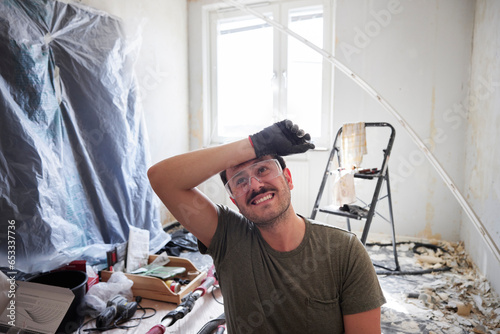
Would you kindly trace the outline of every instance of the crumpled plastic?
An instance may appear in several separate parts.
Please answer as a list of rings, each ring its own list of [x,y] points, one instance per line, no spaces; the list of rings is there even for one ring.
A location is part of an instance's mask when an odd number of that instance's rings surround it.
[[[82,315],[89,316],[93,318],[97,317],[106,307],[107,301],[111,300],[114,296],[120,295],[124,297],[130,302],[133,298],[132,286],[135,283],[126,276],[123,272],[114,272],[107,282],[101,282],[94,285],[88,291],[79,307],[79,311]]]
[[[74,3],[70,4],[51,0],[0,0],[0,168],[0,266],[7,266],[8,236],[15,247],[15,269],[29,273],[52,270],[77,259],[82,259],[93,265],[106,263],[106,252],[127,242],[130,226],[150,230],[150,252],[157,252],[170,238],[163,231],[147,175],[149,157],[147,136],[133,69],[138,43],[125,33],[120,20],[105,13]],[[7,229],[9,224],[15,226],[10,235]]]

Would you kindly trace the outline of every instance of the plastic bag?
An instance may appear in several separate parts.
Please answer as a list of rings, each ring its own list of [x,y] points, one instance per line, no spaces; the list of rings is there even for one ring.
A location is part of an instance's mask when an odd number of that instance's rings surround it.
[[[107,251],[126,243],[131,225],[150,231],[150,252],[157,252],[170,238],[163,230],[147,175],[149,156],[144,118],[138,99],[136,82],[133,69],[138,43],[125,34],[120,20],[105,13],[74,3],[46,0],[0,0],[0,118],[0,256],[0,266],[7,266],[7,223],[15,226],[16,269],[27,273],[49,271],[75,260],[86,260],[90,265],[105,264]]]
[[[107,301],[118,295],[120,295],[131,301],[133,297],[133,293],[131,289],[133,285],[133,281],[127,278],[123,272],[114,272],[107,282],[101,282],[96,284],[91,287],[85,296],[80,306],[80,311],[82,315],[96,317],[106,308]]]

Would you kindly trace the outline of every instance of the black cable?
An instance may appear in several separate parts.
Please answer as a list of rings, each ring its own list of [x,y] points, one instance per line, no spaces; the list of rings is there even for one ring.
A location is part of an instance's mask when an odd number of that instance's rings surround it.
[[[440,246],[435,245],[431,244],[427,244],[415,242],[415,246],[413,248],[413,252],[419,255],[423,253],[416,250],[421,247],[426,247],[436,251],[439,249],[444,252],[446,253],[450,253],[447,250]]]
[[[420,275],[438,272],[450,271],[453,268],[449,267],[442,267],[444,268],[428,269],[419,270],[411,271],[400,271],[402,270],[396,271],[389,271],[391,270],[385,271],[376,271],[377,275],[385,275],[389,276],[398,275]]]
[[[435,245],[431,244],[418,242],[412,241],[403,241],[401,242],[396,242],[396,247],[397,245],[408,244],[415,244],[415,245],[414,249],[420,247],[427,247],[432,249],[435,250],[438,248],[444,251],[445,252],[449,252],[440,246]],[[379,243],[376,242],[372,243],[366,243],[366,246],[393,246],[393,243]]]
[[[97,318],[92,318],[82,324],[79,328],[78,330],[78,334],[81,334],[81,329],[92,321],[93,321]]]
[[[138,301],[138,303],[139,309],[143,311],[143,315],[141,317],[131,318],[123,322],[124,323],[135,320],[139,320],[139,322],[135,325],[124,326],[123,324],[119,324],[120,320],[121,319],[117,319],[114,324],[115,328],[122,329],[127,329],[134,328],[139,326],[143,319],[147,319],[152,317],[157,314],[156,313],[156,309],[150,307],[146,308],[142,307]],[[146,317],[146,310],[152,310],[155,312]]]
[[[223,305],[224,305],[224,303],[220,301],[215,297],[214,292],[216,289],[220,289],[221,288],[217,285],[213,285],[215,286],[212,289],[211,294],[213,298],[218,304]]]
[[[411,270],[404,270],[406,271],[398,270],[392,270],[382,266],[374,264],[376,266],[386,269],[385,271],[376,271],[376,275],[385,275],[389,276],[398,275],[422,275],[437,272],[451,271],[452,267],[446,267],[433,269]],[[423,253],[418,251],[418,248],[423,247],[429,248],[435,251],[438,249],[442,250],[444,252],[449,253],[447,250],[440,246],[424,243],[408,241],[402,242],[396,242],[395,245],[410,244],[415,244],[412,249],[413,253],[414,253],[419,255]],[[366,246],[378,246],[383,247],[390,246],[394,246],[393,243],[367,243]]]
[[[448,253],[450,252],[440,246],[435,245],[426,243],[415,242],[409,241],[406,241],[402,242],[396,242],[396,247],[397,245],[408,244],[415,244],[413,248],[413,252],[419,255],[423,253],[416,250],[421,247],[426,247],[431,249],[435,251],[438,249],[442,250],[444,252]],[[366,243],[366,246],[379,246],[383,247],[388,246],[393,246],[393,244],[391,243]]]

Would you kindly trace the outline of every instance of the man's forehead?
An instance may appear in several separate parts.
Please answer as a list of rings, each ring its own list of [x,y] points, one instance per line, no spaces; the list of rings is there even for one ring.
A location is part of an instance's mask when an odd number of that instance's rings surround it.
[[[256,158],[242,163],[229,168],[226,170],[227,176],[228,174],[228,179],[235,174],[249,166],[250,166],[258,162],[270,159],[273,157],[269,156],[261,156],[263,157]]]

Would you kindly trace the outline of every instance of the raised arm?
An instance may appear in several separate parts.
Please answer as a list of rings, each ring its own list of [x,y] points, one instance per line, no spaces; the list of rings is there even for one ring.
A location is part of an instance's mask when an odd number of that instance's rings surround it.
[[[216,230],[218,219],[216,207],[214,203],[200,191],[196,187],[214,175],[228,168],[258,157],[270,154],[286,155],[304,152],[315,147],[310,141],[310,136],[300,129],[289,120],[285,120],[274,124],[247,138],[232,143],[210,148],[194,151],[163,160],[150,168],[148,174],[151,185],[158,196],[177,220],[207,247],[208,247]]]
[[[194,151],[180,155],[164,160],[153,166],[148,171],[148,177],[155,192],[177,220],[206,246],[209,246],[216,229],[218,219],[215,204],[202,193],[196,187],[214,175],[225,169],[256,157],[255,152],[249,140],[245,139],[236,142],[211,148]]]

